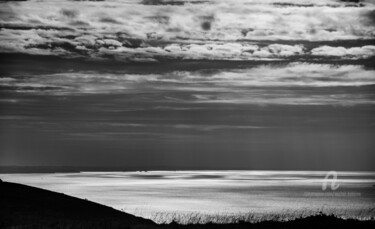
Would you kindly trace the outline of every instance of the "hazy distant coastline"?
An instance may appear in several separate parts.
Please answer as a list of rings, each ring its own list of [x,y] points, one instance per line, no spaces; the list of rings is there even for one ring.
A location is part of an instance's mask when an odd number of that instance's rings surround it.
[[[140,167],[118,166],[0,166],[0,174],[25,173],[67,173],[90,172],[133,172],[140,171],[138,172],[159,171],[204,171],[227,170],[250,171],[253,169],[244,167],[235,168],[219,166],[204,166],[206,167],[198,166],[185,166],[187,167],[180,166],[176,167],[170,166],[144,166]],[[363,170],[363,172],[370,172],[372,171]],[[362,171],[361,170],[357,170],[352,172]],[[279,170],[282,171],[289,171],[287,170]],[[313,171],[312,169],[308,171]],[[320,169],[316,171],[321,171]]]

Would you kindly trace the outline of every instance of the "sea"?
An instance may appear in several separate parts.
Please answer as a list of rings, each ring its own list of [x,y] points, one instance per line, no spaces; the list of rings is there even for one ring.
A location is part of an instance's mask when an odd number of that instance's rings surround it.
[[[153,171],[119,172],[109,172],[50,173],[6,174],[0,175],[4,181],[19,183],[53,191],[96,202],[134,215],[153,220],[157,223],[166,223],[175,222],[183,224],[198,223],[234,223],[242,221],[249,222],[258,222],[270,220],[279,221],[286,221],[321,214],[333,215],[345,219],[352,218],[362,220],[375,219],[375,172],[315,171]]]

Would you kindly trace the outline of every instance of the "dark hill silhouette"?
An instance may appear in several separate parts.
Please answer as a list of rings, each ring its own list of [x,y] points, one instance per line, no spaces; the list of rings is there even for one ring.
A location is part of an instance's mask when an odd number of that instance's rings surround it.
[[[189,229],[208,229],[251,228],[255,229],[260,228],[301,228],[305,229],[312,228],[375,228],[375,221],[367,221],[347,220],[339,219],[333,216],[326,216],[322,215],[309,217],[288,222],[265,222],[254,224],[242,222],[237,224],[179,225],[175,223],[167,225],[158,225],[151,221],[122,212],[109,207],[85,200],[50,191],[19,184],[4,182],[0,182],[0,228],[25,229],[44,229],[48,228],[57,229],[123,229],[141,229],[145,228],[158,229],[170,229],[174,228]]]
[[[6,228],[12,226],[19,226],[15,228],[72,228],[85,228],[148,228],[154,224],[154,222],[125,213],[103,205],[58,193],[24,185],[6,182],[0,182],[0,194],[0,228]]]

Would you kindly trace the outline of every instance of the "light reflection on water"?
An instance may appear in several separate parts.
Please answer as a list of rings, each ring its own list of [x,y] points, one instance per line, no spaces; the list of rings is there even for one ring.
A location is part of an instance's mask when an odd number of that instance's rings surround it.
[[[183,223],[200,222],[231,222],[240,220],[251,221],[257,221],[269,219],[286,220],[291,218],[315,214],[321,211],[328,214],[333,214],[346,218],[352,218],[367,219],[375,216],[375,173],[369,172],[338,172],[338,179],[339,189],[335,190],[322,191],[322,183],[326,172],[293,171],[153,171],[151,172],[92,172],[70,173],[36,174],[1,174],[1,178],[6,181],[20,183],[55,191],[90,200],[143,217],[148,218],[160,223],[175,220]]]

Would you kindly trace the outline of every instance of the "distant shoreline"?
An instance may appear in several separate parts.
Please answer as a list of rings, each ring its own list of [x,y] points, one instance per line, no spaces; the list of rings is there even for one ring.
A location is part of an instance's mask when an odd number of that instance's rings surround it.
[[[28,173],[68,173],[91,172],[137,172],[160,171],[220,171],[218,170],[227,171],[303,171],[301,170],[284,170],[280,169],[274,170],[270,170],[246,168],[235,168],[213,167],[204,168],[200,167],[183,167],[159,166],[140,167],[114,166],[0,166],[0,174]],[[375,172],[375,171],[361,170],[350,171],[346,170],[341,171],[356,172]],[[305,171],[326,171],[324,170],[318,170],[306,169]]]

